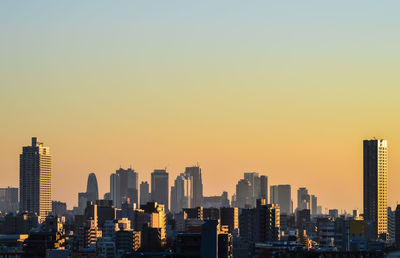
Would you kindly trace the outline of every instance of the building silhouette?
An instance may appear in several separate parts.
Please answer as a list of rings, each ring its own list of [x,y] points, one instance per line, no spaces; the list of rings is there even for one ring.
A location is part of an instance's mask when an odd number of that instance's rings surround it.
[[[386,140],[379,139],[374,139],[372,140],[364,140],[363,145],[363,187],[364,185],[363,195],[364,219],[370,221],[372,224],[372,230],[371,234],[376,237],[386,239],[388,231],[387,228],[388,221],[387,216],[387,166],[388,146]]]
[[[117,173],[111,174],[110,179],[110,188],[111,198],[115,207],[121,208],[123,203],[127,202],[132,204],[134,203],[138,204],[138,174],[134,170],[130,168],[126,169],[121,168],[115,171]]]
[[[146,203],[151,201],[151,197],[149,189],[149,185],[147,181],[142,181],[140,185],[140,205],[142,205],[146,204]]]
[[[49,147],[44,147],[42,143],[38,141],[36,137],[33,137],[31,146],[25,146],[20,157],[20,211],[24,211],[36,213],[40,216],[42,221],[45,219],[48,213],[52,211],[51,202],[52,201],[51,192],[52,157],[51,156]]]
[[[263,175],[261,176],[260,177],[260,198],[268,200],[268,177]]]
[[[10,187],[6,187],[8,188],[0,188],[0,211],[7,212],[15,212],[19,209],[18,192],[18,188]]]
[[[271,204],[276,203],[274,204],[279,204],[280,208],[280,213],[288,215],[292,213],[291,189],[291,185],[275,185],[270,187],[270,202]]]
[[[185,174],[192,177],[193,185],[193,193],[192,202],[191,206],[194,207],[202,206],[203,196],[203,190],[202,175],[201,168],[198,166],[195,166],[191,167],[186,167],[185,170]]]
[[[317,200],[318,200],[316,196],[315,195],[311,195],[310,198],[310,207],[311,213],[312,215],[316,215],[318,214],[317,207],[318,207]]]
[[[303,187],[302,187],[297,190],[298,195],[298,204],[297,209],[299,210],[310,209],[310,196],[308,193],[308,192],[307,188]]]
[[[252,192],[251,183],[246,179],[240,179],[236,186],[236,205],[234,206],[241,208],[246,208],[253,207],[252,200]]]
[[[181,212],[183,208],[190,208],[192,199],[193,193],[192,189],[193,185],[192,177],[183,173],[176,177],[176,178],[174,182],[174,186],[171,187],[171,211],[175,213]]]
[[[78,193],[78,206],[79,214],[83,214],[84,211],[86,207],[87,202],[95,202],[99,199],[98,192],[98,185],[96,176],[94,173],[90,173],[88,177],[86,192],[82,192]]]
[[[169,204],[169,175],[166,170],[158,169],[160,170],[154,170],[151,174],[151,195],[152,201],[156,202],[163,205],[166,211],[168,211],[169,207],[168,202]]]
[[[90,201],[94,202],[98,200],[99,198],[98,190],[98,186],[97,179],[95,173],[90,173],[88,177],[86,194],[87,196],[87,201]]]

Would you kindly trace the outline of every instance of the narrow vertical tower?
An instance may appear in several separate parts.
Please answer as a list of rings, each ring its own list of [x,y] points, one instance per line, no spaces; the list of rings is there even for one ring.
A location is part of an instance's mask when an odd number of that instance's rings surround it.
[[[165,169],[155,169],[151,174],[151,195],[152,201],[159,203],[164,205],[166,211],[170,210],[169,209],[168,202],[169,204],[169,175]]]
[[[369,221],[373,224],[373,229],[372,233],[374,237],[386,238],[387,234],[387,166],[388,146],[386,140],[376,139],[371,140],[364,140],[363,145],[363,180],[364,184],[363,195],[364,219]]]
[[[51,204],[51,183],[52,161],[52,156],[51,158],[49,147],[44,147],[42,143],[38,141],[36,137],[32,137],[32,145],[23,147],[23,151],[20,157],[20,211],[25,211],[37,213],[43,221],[45,218],[52,209]]]
[[[192,167],[186,167],[185,170],[185,174],[192,177],[193,183],[193,194],[192,198],[191,207],[197,207],[202,206],[203,198],[203,191],[202,176],[202,172],[200,167],[198,166],[194,166]]]

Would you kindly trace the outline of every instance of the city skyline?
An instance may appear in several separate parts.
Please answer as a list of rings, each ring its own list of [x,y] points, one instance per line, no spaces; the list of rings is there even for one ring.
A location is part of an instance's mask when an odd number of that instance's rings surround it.
[[[399,33],[400,19],[396,12],[400,6],[398,2],[373,3],[364,1],[325,3],[270,3],[258,1],[254,4],[226,1],[203,1],[197,4],[172,1],[154,4],[149,2],[109,3],[103,1],[65,5],[44,1],[40,4],[5,1],[0,4],[1,41],[2,57],[0,61],[0,115],[2,119],[0,157],[1,187],[18,186],[18,154],[32,135],[44,140],[54,153],[53,182],[54,199],[77,204],[77,192],[85,191],[88,172],[96,172],[101,197],[108,188],[109,175],[121,166],[127,169],[131,165],[140,175],[140,180],[150,181],[150,173],[155,169],[167,167],[172,181],[186,167],[201,163],[205,195],[219,195],[223,189],[232,194],[236,183],[246,170],[268,175],[269,185],[292,184],[292,197],[299,187],[305,187],[318,196],[318,203],[325,207],[362,210],[362,139],[385,138],[390,144],[388,183],[388,205],[395,207],[400,190],[394,186],[400,179],[400,147],[399,124],[396,111],[400,109],[398,67],[400,66]]]
[[[130,197],[137,205],[141,205],[138,203],[138,197],[139,191],[138,182],[146,181],[140,176],[141,174],[134,170],[131,166],[125,170],[121,165],[120,167],[110,174],[109,177],[111,181],[111,186],[109,183],[109,188],[105,188],[101,193],[97,188],[98,194],[98,198],[101,200],[106,193],[110,194],[111,199],[113,198],[112,191],[110,188],[113,185],[112,180],[113,175],[117,175],[113,173],[122,173],[133,172],[133,175],[135,175],[135,178],[131,180],[127,180],[125,179],[120,181],[125,183],[132,181],[133,187],[135,187],[136,191],[137,192],[132,195],[136,197]],[[306,193],[311,189],[307,185],[303,186],[297,187],[289,183],[289,190],[291,187],[291,195],[293,196],[291,200],[292,204],[294,202],[298,203],[299,201],[298,197],[295,199],[301,189],[305,189]],[[341,213],[345,211],[351,213],[355,209],[362,210],[362,204],[361,208],[357,207],[351,210],[347,210],[340,207],[336,207],[327,205],[323,205],[323,209],[322,212],[326,214],[329,209],[337,209]],[[318,196],[318,205],[322,205],[319,201],[320,197],[318,193],[313,192],[312,196],[309,192],[308,195],[307,204],[301,209],[311,209],[311,197],[315,195]],[[200,178],[202,169],[201,167],[196,167],[200,165],[198,164],[191,167],[185,167],[184,171],[187,172],[178,174],[177,176],[181,175],[181,176],[188,172],[187,171],[200,171]],[[253,179],[253,175],[256,175],[259,179],[259,172],[243,172],[242,175],[245,179],[249,180],[249,183]],[[86,188],[88,191],[89,181],[96,181],[96,172],[91,172],[86,175],[88,176]],[[171,189],[172,191],[171,187],[174,186],[174,179],[166,177],[168,178],[169,186],[163,191],[168,191],[168,200]],[[77,198],[77,202],[70,202],[66,201],[68,204],[68,208],[71,209],[79,204],[79,208],[81,206],[80,202]],[[277,185],[268,184],[268,194],[272,197],[271,193],[269,189],[271,185],[271,188],[279,186]],[[54,192],[52,192],[52,201],[64,201],[66,200],[60,200],[54,197]],[[154,169],[152,173],[156,172],[162,172],[166,170]],[[32,144],[37,141],[38,137],[32,137]],[[233,192],[229,193],[229,197],[230,197],[237,192],[237,188]],[[386,140],[383,140],[385,143],[386,152],[388,148]],[[209,196],[214,194],[207,194],[207,193],[202,196]],[[368,140],[369,141],[373,142],[376,141],[382,141],[380,140]],[[387,152],[384,161],[387,162]],[[297,205],[293,207],[293,211],[298,207]],[[220,190],[220,192],[225,191],[223,187]],[[244,180],[239,178],[238,181],[239,182]],[[73,194],[70,196],[78,195],[78,193]],[[363,140],[365,149],[365,144],[366,140]],[[254,191],[254,187],[251,187],[252,191]],[[121,197],[119,197],[119,201],[122,201]],[[171,171],[167,170],[168,175]],[[252,195],[249,191],[249,197]],[[120,207],[121,204],[118,204],[117,207]],[[387,163],[385,168],[387,171]],[[216,193],[217,196],[221,193]],[[250,204],[253,201],[249,200]],[[364,160],[365,162],[365,156],[363,156]],[[53,182],[50,184],[52,185],[55,183]],[[80,194],[87,194],[85,193],[79,193]],[[385,177],[386,179],[387,175],[386,173]],[[11,185],[6,187],[12,187]],[[262,191],[259,188],[258,191]],[[266,199],[269,201],[269,198]],[[170,204],[170,200],[168,203]],[[273,203],[272,201],[269,203]],[[269,175],[262,175],[265,176]],[[148,181],[151,182],[151,180]],[[96,184],[97,187],[97,181]],[[386,185],[385,188],[386,190]],[[387,196],[387,191],[386,194]]]

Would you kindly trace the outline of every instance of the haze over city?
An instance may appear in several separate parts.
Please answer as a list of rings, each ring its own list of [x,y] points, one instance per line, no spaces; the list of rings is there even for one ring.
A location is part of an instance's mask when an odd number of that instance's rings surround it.
[[[171,181],[187,167],[199,163],[202,169],[205,195],[216,195],[228,190],[230,197],[243,173],[255,171],[268,176],[269,184],[291,184],[293,197],[298,187],[306,187],[318,196],[319,203],[325,208],[336,208],[345,210],[362,209],[362,183],[363,171],[362,140],[376,137],[388,140],[389,149],[388,190],[388,206],[395,206],[400,189],[394,185],[399,181],[400,157],[399,83],[398,68],[400,64],[398,2],[392,1],[378,4],[358,1],[331,4],[314,1],[308,3],[266,3],[259,1],[253,5],[229,1],[193,3],[173,1],[157,4],[130,2],[63,4],[46,1],[41,5],[31,2],[3,1],[0,10],[1,51],[0,66],[0,116],[3,122],[1,128],[0,167],[2,187],[19,185],[19,154],[35,135],[50,148],[53,156],[52,189],[53,199],[68,202],[68,209],[77,204],[77,193],[85,190],[89,172],[96,172],[101,196],[109,190],[109,177],[116,169],[132,167],[138,172],[140,181],[149,181],[152,170],[166,167]]]

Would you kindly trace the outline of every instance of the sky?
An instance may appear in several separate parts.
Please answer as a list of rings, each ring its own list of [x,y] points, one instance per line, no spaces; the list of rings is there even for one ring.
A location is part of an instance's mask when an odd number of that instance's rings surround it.
[[[244,172],[255,171],[268,176],[270,184],[292,184],[292,200],[297,204],[297,187],[307,187],[323,207],[343,210],[362,209],[362,140],[374,137],[387,139],[389,144],[388,201],[393,208],[400,198],[400,188],[395,186],[400,182],[400,121],[399,117],[400,17],[398,13],[400,1],[215,1],[0,1],[0,176],[0,187],[19,186],[19,154],[35,135],[49,147],[53,156],[53,199],[67,202],[70,210],[77,202],[77,193],[85,191],[88,173],[96,172],[101,196],[109,190],[109,175],[120,167],[131,167],[138,172],[140,181],[149,181],[153,169],[166,168],[170,175],[170,184],[185,167],[199,164],[203,170],[204,195],[219,195],[225,190],[231,196]]]

